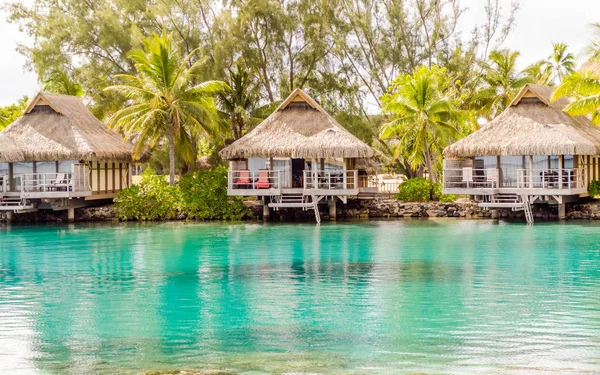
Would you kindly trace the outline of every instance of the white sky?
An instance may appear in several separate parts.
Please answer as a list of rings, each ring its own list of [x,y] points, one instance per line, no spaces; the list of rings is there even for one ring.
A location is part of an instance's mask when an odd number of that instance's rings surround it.
[[[521,0],[521,8],[517,15],[516,28],[506,41],[503,47],[521,51],[521,58],[519,64],[522,68],[550,54],[552,42],[564,42],[568,44],[572,52],[578,56],[592,37],[592,29],[590,25],[594,22],[600,22],[600,0],[571,0],[566,2],[562,0]],[[0,61],[0,106],[10,104],[25,95],[33,96],[39,90],[40,86],[34,73],[26,71],[24,67],[25,59],[15,49],[18,43],[27,43],[31,39],[24,34],[19,32],[17,25],[6,23],[6,13],[0,9],[0,50],[2,54]],[[484,14],[484,0],[463,0],[463,6],[469,8],[462,21],[465,27],[482,23],[481,19]],[[506,2],[506,7],[510,7],[510,0],[501,0]],[[1,5],[9,0],[0,0]]]

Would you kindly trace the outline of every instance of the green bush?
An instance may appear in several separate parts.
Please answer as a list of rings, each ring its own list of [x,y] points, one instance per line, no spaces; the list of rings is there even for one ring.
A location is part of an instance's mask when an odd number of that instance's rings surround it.
[[[457,199],[455,195],[445,194],[442,193],[442,184],[439,184],[439,183],[434,185],[433,194],[434,200],[436,200],[440,202],[449,203],[453,202]]]
[[[245,215],[246,209],[240,198],[232,198],[227,196],[227,169],[219,167],[208,171],[201,171],[183,176],[175,186],[170,186],[164,176],[157,176],[151,169],[145,172],[139,185],[133,185],[121,191],[115,201],[114,209],[117,217],[122,220],[137,220],[141,221],[156,220],[170,220],[182,215],[190,219],[210,219],[239,220]]]
[[[177,216],[181,202],[179,190],[176,186],[170,186],[163,175],[155,175],[153,170],[147,170],[143,175],[140,185],[133,185],[120,191],[118,196],[115,200],[114,208],[116,216],[122,220],[136,220],[143,221],[165,219],[172,219]]]
[[[179,183],[182,199],[182,209],[189,219],[208,219],[239,220],[244,216],[247,210],[243,204],[241,199],[227,196],[227,170],[222,167],[218,167],[212,170],[201,171],[183,176]]]
[[[402,201],[411,202],[427,202],[431,200],[433,185],[429,179],[423,178],[415,178],[404,181],[399,187],[399,192],[396,196],[396,198]]]
[[[589,197],[594,197],[600,195],[600,181],[596,180],[595,181],[591,181],[588,188],[588,194],[591,196]]]
[[[432,199],[442,202],[453,202],[456,197],[452,195],[448,195],[442,194],[442,188],[441,184],[433,184],[429,179],[423,178],[413,178],[402,183],[399,187],[399,192],[396,196],[397,199],[408,202],[428,202]]]

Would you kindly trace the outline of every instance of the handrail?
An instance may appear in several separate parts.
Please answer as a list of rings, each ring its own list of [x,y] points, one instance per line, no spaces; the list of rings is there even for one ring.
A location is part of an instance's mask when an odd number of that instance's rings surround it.
[[[280,188],[281,182],[281,176],[280,178],[281,171],[277,170],[261,170],[257,171],[243,170],[233,170],[228,172],[228,186],[229,190],[255,190],[276,189]]]
[[[443,188],[497,188],[498,186],[499,169],[495,168],[474,168],[466,167],[464,168],[448,168],[444,169],[443,178]]]
[[[358,170],[337,170],[334,169],[330,170],[303,170],[303,186],[305,190],[311,189],[320,190],[350,190],[358,188]]]
[[[517,186],[520,188],[534,188],[557,189],[585,188],[585,168],[568,168],[556,169],[518,169],[518,175]]]
[[[36,192],[55,192],[59,191],[68,192],[84,192],[91,191],[89,172],[89,166],[85,164],[73,164],[73,172],[69,173],[58,172],[46,173],[27,173],[19,174],[14,176],[15,182],[15,186],[20,186],[21,193]]]

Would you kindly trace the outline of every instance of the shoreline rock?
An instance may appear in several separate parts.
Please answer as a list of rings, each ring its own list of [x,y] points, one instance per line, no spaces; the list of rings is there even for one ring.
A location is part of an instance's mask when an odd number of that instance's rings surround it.
[[[466,219],[490,219],[493,211],[480,208],[476,202],[460,199],[453,203],[439,202],[404,202],[388,197],[379,197],[369,200],[349,199],[347,204],[338,203],[336,212],[338,220],[357,220],[403,218],[443,218]],[[600,220],[600,200],[593,200],[586,202],[568,203],[566,210],[567,220]],[[75,222],[94,222],[117,221],[113,206],[111,204],[102,206],[79,208],[75,210]],[[56,223],[67,222],[67,211],[40,211],[13,215],[13,223]],[[278,211],[271,210],[271,216],[270,221],[295,222],[314,221],[314,214],[311,210],[305,211],[294,209],[282,209]],[[533,212],[536,221],[558,220],[557,207],[542,204],[533,206]],[[244,203],[249,209],[249,214],[242,220],[249,221],[261,221],[263,212],[262,205],[257,201],[245,201]],[[505,210],[499,210],[499,219],[510,220],[524,220],[524,215],[522,211]],[[320,212],[322,220],[329,220],[329,213],[327,205],[320,205]],[[6,212],[0,212],[0,223],[7,223],[7,218]],[[177,220],[185,220],[185,217],[178,217]]]

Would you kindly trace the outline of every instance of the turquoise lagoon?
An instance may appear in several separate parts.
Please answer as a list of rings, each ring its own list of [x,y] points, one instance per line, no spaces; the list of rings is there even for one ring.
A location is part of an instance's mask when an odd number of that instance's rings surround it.
[[[186,223],[0,227],[0,374],[136,374],[176,370],[224,370],[240,374],[600,374],[600,227],[588,223],[523,225],[476,221],[438,221],[431,220],[322,224],[204,224]]]

